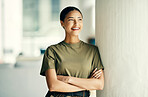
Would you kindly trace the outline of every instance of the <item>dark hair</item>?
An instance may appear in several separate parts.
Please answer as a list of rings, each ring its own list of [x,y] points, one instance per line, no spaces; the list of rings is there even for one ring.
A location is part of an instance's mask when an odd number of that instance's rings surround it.
[[[83,16],[81,12],[78,8],[71,6],[69,6],[65,8],[61,11],[60,16],[60,20],[64,22],[64,20],[66,16],[69,12],[74,10],[79,11],[83,18]]]

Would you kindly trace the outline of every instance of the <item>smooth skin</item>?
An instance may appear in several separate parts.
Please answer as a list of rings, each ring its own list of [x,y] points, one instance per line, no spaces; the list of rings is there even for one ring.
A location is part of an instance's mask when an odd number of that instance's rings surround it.
[[[104,74],[102,69],[98,70],[97,71],[97,67],[92,73],[90,78],[79,78],[68,76],[57,75],[55,69],[48,69],[45,74],[46,75],[46,79],[49,90],[49,91],[66,92],[73,92],[85,90],[103,90],[104,86]],[[80,42],[80,40],[78,36],[81,31],[83,27],[83,18],[79,11],[74,10],[74,11],[69,12],[66,16],[63,23],[63,21],[59,21],[61,22],[61,26],[65,29],[66,36],[64,42],[72,44]]]

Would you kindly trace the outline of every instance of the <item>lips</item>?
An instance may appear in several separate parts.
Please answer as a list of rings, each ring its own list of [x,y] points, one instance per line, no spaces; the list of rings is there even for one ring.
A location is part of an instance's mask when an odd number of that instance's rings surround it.
[[[74,28],[71,29],[73,30],[79,30],[81,28],[76,27]]]

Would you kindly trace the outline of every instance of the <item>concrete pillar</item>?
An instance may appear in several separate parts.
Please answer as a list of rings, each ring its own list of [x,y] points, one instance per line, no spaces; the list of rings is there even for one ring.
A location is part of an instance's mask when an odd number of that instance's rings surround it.
[[[22,0],[17,0],[13,1],[9,0],[3,0],[3,8],[2,6],[3,13],[2,15],[0,14],[3,18],[2,26],[1,26],[3,30],[2,31],[2,35],[3,41],[2,39],[3,49],[3,58],[4,62],[9,63],[15,63],[15,59],[18,54],[20,53],[21,49],[22,33]]]
[[[2,63],[3,49],[3,41],[2,43],[3,39],[3,32],[2,34],[3,30],[2,24],[3,20],[3,12],[4,14],[3,9],[3,0],[0,0],[0,63]]]
[[[102,60],[105,68],[104,73],[105,71],[105,87],[103,91],[97,91],[97,97],[148,97],[148,0],[96,0],[96,43],[99,47],[101,55]]]
[[[51,0],[39,0],[39,20],[40,28],[43,29],[45,29],[43,28],[48,26],[50,25],[48,25],[51,20],[51,6],[52,8],[51,4]],[[42,32],[41,31],[41,33],[42,33]]]

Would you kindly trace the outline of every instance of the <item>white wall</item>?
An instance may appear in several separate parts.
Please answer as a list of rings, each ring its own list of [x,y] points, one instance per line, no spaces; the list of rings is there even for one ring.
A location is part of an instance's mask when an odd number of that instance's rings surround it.
[[[0,64],[2,60],[2,53],[3,55],[2,50],[3,48],[2,43],[2,39],[3,41],[2,36],[2,0],[0,0]]]
[[[148,72],[147,67],[148,69],[148,59],[147,61],[148,55],[148,5],[148,1],[146,0],[96,0],[96,35],[97,45],[99,46],[102,59],[105,68],[104,73],[105,71],[105,87],[103,91],[98,91],[97,93],[97,97],[148,97]]]

